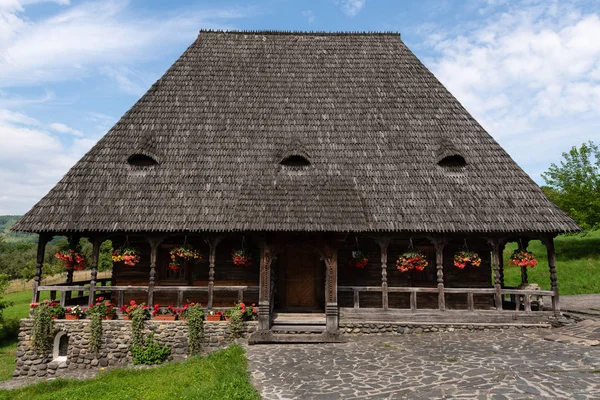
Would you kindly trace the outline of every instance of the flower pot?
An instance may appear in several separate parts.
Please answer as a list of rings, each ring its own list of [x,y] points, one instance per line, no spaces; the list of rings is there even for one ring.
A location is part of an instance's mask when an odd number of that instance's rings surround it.
[[[130,320],[130,317],[128,315],[124,314],[123,313],[122,319],[125,320]]]
[[[57,320],[58,318],[58,316],[53,316],[51,317],[53,320]]]
[[[221,320],[221,316],[219,315],[206,315],[206,320],[212,322],[217,322]]]
[[[81,319],[78,316],[70,314],[66,314],[65,317],[66,320],[76,320]]]
[[[165,321],[174,321],[176,317],[175,315],[156,315],[155,317],[154,315],[154,320]]]
[[[106,315],[101,318],[104,320],[112,320],[115,318],[111,315]]]
[[[225,319],[225,321],[230,322],[231,318],[230,316],[226,316]]]

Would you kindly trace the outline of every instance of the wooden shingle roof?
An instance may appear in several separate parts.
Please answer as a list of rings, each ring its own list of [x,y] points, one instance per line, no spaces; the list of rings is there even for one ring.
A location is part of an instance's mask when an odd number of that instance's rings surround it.
[[[347,231],[484,232],[562,232],[578,230],[577,224],[557,208],[402,42],[398,34],[356,34],[204,31],[176,62],[58,184],[15,225],[14,230],[35,232],[104,231]],[[437,163],[441,157],[458,153],[468,162],[464,168],[442,168]],[[145,154],[157,160],[158,166],[134,167],[126,162],[132,154]],[[309,160],[308,167],[285,167],[279,164],[284,156],[295,153]]]

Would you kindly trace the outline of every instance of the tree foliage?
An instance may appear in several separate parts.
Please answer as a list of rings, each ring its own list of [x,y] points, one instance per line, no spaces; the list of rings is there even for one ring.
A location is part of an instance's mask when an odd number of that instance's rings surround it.
[[[561,209],[567,213],[584,229],[595,229],[600,228],[600,151],[598,146],[591,141],[583,144],[578,148],[574,146],[569,152],[563,154],[564,160],[558,165],[553,163],[547,171],[541,175],[548,186],[542,188],[549,198],[557,204]]]

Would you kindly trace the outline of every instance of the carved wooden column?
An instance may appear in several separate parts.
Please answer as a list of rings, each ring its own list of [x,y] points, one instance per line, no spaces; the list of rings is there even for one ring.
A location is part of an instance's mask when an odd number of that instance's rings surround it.
[[[260,254],[259,297],[258,320],[258,331],[268,331],[270,328],[271,317],[270,313],[271,269],[271,265],[273,257],[271,247],[264,240],[260,245]]]
[[[557,280],[556,267],[556,260],[555,249],[554,245],[553,236],[550,236],[543,239],[542,240],[547,249],[547,255],[549,267],[550,276],[551,288],[554,294],[552,298],[552,307],[555,315],[560,315],[559,298],[558,284]]]
[[[504,261],[503,254],[506,244],[507,243],[501,242],[500,245],[499,259],[500,271],[500,284],[503,289],[505,285],[504,282]]]
[[[100,247],[102,243],[102,239],[98,237],[94,237],[92,240],[92,246],[91,268],[89,290],[89,295],[88,304],[94,304],[95,300],[95,288],[97,277]]]
[[[435,247],[436,251],[436,261],[437,275],[438,297],[438,309],[441,311],[445,311],[445,294],[444,287],[443,264],[443,250],[446,243],[444,238],[433,238],[432,241]]]
[[[381,253],[381,269],[382,291],[382,306],[383,310],[388,310],[388,293],[387,270],[387,250],[390,242],[390,238],[378,238],[378,244],[380,245]]]
[[[148,241],[151,247],[150,260],[150,272],[148,290],[148,306],[153,308],[154,298],[154,292],[156,272],[157,255],[158,247],[162,241],[162,237],[153,236],[148,238]]]
[[[38,288],[40,285],[46,245],[48,243],[50,236],[45,234],[40,234],[39,236],[38,243],[36,259],[36,267],[33,285],[32,296],[32,302],[39,302],[39,295]]]
[[[527,266],[523,266],[525,267],[521,267],[521,285],[523,286],[527,284],[528,284],[528,275]],[[526,240],[520,239],[519,242],[518,246],[519,250],[527,250],[529,240],[525,239]]]
[[[500,279],[500,263],[501,241],[498,239],[488,239],[488,243],[490,244],[491,248],[492,264],[494,275],[495,295],[495,299],[497,310],[503,310],[502,299],[502,289]]]
[[[337,249],[329,246],[326,246],[324,250],[324,258],[326,265],[326,331],[331,334],[338,334],[339,318],[339,312],[337,300]]]
[[[213,308],[214,286],[214,281],[216,254],[216,249],[221,240],[221,237],[215,237],[208,240],[210,250],[209,255],[209,268],[208,291],[208,298],[207,302],[208,302],[207,306],[208,310]]]

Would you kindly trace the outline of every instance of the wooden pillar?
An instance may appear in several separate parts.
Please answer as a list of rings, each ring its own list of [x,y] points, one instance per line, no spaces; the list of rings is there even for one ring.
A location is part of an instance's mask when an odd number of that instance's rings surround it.
[[[32,302],[39,302],[39,295],[38,288],[40,285],[46,245],[49,240],[49,236],[45,234],[40,234],[39,236],[38,243],[36,259],[36,267],[33,285],[32,294]]]
[[[528,282],[528,275],[527,266],[523,266],[525,267],[521,267],[521,286],[525,286]],[[519,250],[527,250],[529,240],[525,239],[526,240],[520,239],[518,245]]]
[[[260,254],[259,297],[258,320],[258,331],[267,331],[270,329],[271,315],[270,311],[271,309],[270,305],[271,295],[271,265],[273,256],[271,247],[264,240],[260,245]]]
[[[436,251],[436,261],[437,275],[438,297],[438,309],[441,311],[445,311],[445,293],[444,288],[443,265],[443,250],[446,243],[443,238],[433,238],[432,241],[435,247]]]
[[[390,242],[389,238],[380,238],[378,241],[381,251],[381,264],[382,298],[382,306],[383,310],[388,310],[388,293],[387,270],[387,250]],[[358,299],[355,299],[355,308],[358,303]],[[355,293],[356,298],[359,293]]]
[[[554,294],[552,298],[552,308],[556,316],[560,315],[559,298],[558,284],[556,270],[556,260],[555,249],[554,245],[553,236],[549,236],[542,240],[547,249],[547,255],[550,275],[551,289]]]
[[[499,259],[500,269],[500,284],[503,289],[505,287],[504,278],[504,256],[503,258],[504,250],[506,245],[503,241],[500,245]]]
[[[89,289],[89,293],[88,304],[94,304],[95,300],[95,288],[97,277],[100,247],[102,243],[102,239],[98,237],[94,237],[92,240],[92,251],[91,268]]]
[[[214,287],[214,281],[216,254],[216,249],[218,244],[220,243],[221,239],[220,237],[216,237],[208,240],[209,248],[209,267],[208,290],[208,300],[207,309],[213,309]]]
[[[326,265],[326,331],[331,334],[338,334],[339,318],[339,312],[337,300],[337,249],[329,246],[326,246],[324,250],[324,258]]]
[[[495,295],[495,299],[497,310],[501,311],[503,309],[502,300],[502,289],[500,279],[500,263],[501,241],[498,239],[488,239],[488,242],[491,246],[492,266],[494,274]]]
[[[79,235],[73,235],[68,238],[69,242],[69,248],[76,249],[78,245],[81,238]],[[71,299],[71,290],[66,292],[61,292],[61,297],[60,302],[63,307],[67,301]],[[74,268],[70,268],[72,269],[67,270],[66,285],[71,287],[73,280]]]
[[[148,290],[148,306],[153,308],[154,302],[154,289],[155,285],[156,269],[157,255],[158,247],[162,241],[162,237],[151,236],[153,237],[148,237],[148,241],[151,247],[150,260],[150,270]]]

